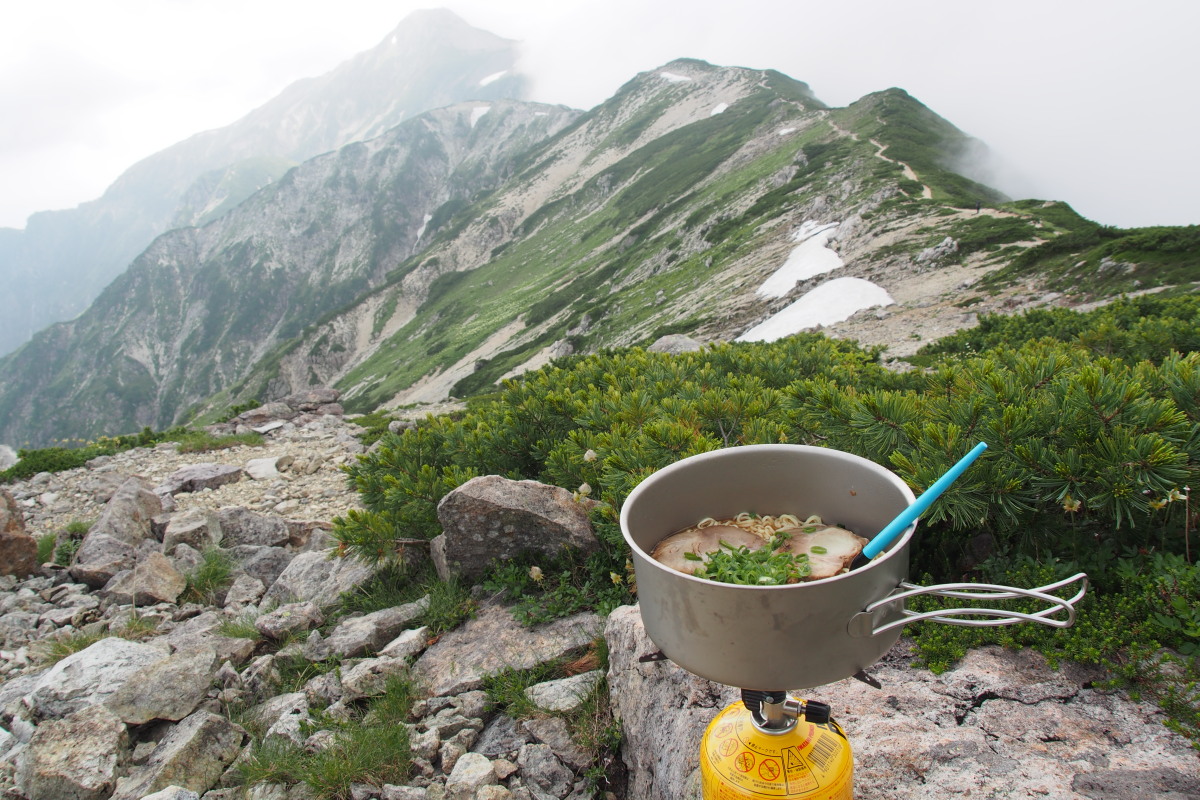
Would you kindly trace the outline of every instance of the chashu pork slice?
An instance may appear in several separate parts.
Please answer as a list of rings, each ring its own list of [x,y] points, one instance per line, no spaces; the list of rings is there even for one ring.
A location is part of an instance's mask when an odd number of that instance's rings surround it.
[[[757,535],[738,527],[721,525],[715,525],[703,528],[686,530],[672,535],[659,542],[651,553],[652,558],[677,571],[691,575],[700,566],[708,561],[708,555],[720,550],[722,540],[735,548],[744,546],[752,550],[760,548],[765,545],[765,540]],[[703,560],[698,561],[685,557],[686,552],[694,554]]]
[[[803,528],[792,528],[782,531],[791,537],[775,552],[786,552],[796,555],[807,554],[811,571],[805,581],[812,581],[835,576],[848,568],[853,561],[862,551],[868,540],[846,529],[834,526],[817,526],[817,530],[806,533]]]

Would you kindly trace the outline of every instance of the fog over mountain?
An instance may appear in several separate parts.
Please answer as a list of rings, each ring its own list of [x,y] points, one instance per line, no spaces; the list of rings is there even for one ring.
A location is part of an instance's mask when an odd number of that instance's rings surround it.
[[[0,441],[21,446],[209,421],[237,403],[271,400],[314,385],[337,387],[351,412],[466,397],[564,356],[682,336],[689,342],[769,341],[811,329],[859,341],[899,363],[925,342],[978,323],[979,314],[1103,302],[1122,292],[1183,291],[1196,279],[1195,228],[1118,231],[1084,218],[1062,199],[1014,199],[992,183],[996,164],[986,146],[901,87],[872,91],[841,107],[828,104],[805,82],[768,66],[731,66],[680,57],[631,75],[608,99],[586,110],[530,101],[512,42],[473,28],[447,11],[411,16],[379,45],[320,78],[301,81],[233,125],[195,136],[135,165],[101,198],[74,211],[37,214],[26,232],[0,231],[0,256],[19,259],[3,319],[34,327],[29,314],[71,308],[76,317],[47,326],[0,361]]]
[[[227,127],[200,133],[132,165],[101,197],[71,210],[35,213],[23,231],[0,229],[0,271],[6,290],[0,293],[0,353],[10,352],[46,325],[78,315],[156,236],[172,228],[205,223],[225,212],[300,162],[353,141],[374,137],[420,112],[468,99],[524,98],[528,81],[516,72],[516,43],[472,27],[451,12],[438,10],[412,13],[376,47],[355,57],[323,76],[297,81],[271,101]]]

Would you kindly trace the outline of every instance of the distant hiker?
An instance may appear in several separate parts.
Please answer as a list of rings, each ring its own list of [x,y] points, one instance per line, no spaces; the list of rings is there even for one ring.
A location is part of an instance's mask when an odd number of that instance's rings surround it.
[[[980,212],[981,208],[981,201],[977,201],[975,213],[977,214]]]

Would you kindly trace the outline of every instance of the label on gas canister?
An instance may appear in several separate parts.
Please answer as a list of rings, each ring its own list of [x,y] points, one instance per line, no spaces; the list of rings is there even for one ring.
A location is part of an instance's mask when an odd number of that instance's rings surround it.
[[[800,720],[791,730],[781,734],[766,734],[755,728],[749,711],[739,702],[723,710],[708,726],[701,744],[700,760],[703,798],[707,800],[751,800],[757,798],[820,800],[853,800],[853,760],[848,742],[835,723],[819,725]]]

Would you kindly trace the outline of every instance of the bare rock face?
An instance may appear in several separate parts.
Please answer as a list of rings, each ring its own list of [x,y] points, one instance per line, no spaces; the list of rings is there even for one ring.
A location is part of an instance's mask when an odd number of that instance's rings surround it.
[[[1095,669],[1068,664],[1054,671],[1039,654],[990,646],[971,651],[952,669],[938,676],[914,665],[911,643],[904,639],[869,671],[882,689],[850,678],[803,692],[803,698],[829,704],[853,747],[855,797],[882,800],[912,800],[966,795],[985,797],[1085,797],[1094,800],[1135,800],[1146,797],[1197,797],[1196,755],[1186,742],[1156,720],[1154,711],[1119,692],[1096,689],[1104,675]],[[698,750],[707,723],[729,703],[740,702],[738,690],[696,678],[668,661],[641,659],[658,649],[646,635],[637,606],[625,606],[610,614],[605,632],[610,654],[608,681],[614,713],[623,725],[622,757],[629,769],[630,796],[645,800],[699,800]]]
[[[495,475],[476,477],[445,496],[439,504],[437,515],[445,533],[435,539],[431,550],[439,576],[444,580],[457,576],[470,580],[481,576],[493,560],[506,560],[530,551],[552,556],[569,547],[585,553],[594,551],[600,546],[588,519],[587,506],[575,500],[571,491],[529,480],[516,481]]]
[[[630,796],[651,800],[699,800],[699,744],[706,726],[720,711],[740,696],[738,690],[703,680],[665,660],[641,659],[659,650],[646,634],[637,606],[624,606],[613,611],[608,618],[605,633],[610,655],[609,686],[614,716],[622,719],[624,735],[622,755],[629,770]]]
[[[37,554],[37,543],[26,531],[22,514],[14,498],[6,491],[0,491],[0,574],[24,577],[36,573],[39,569]]]

